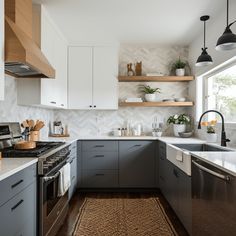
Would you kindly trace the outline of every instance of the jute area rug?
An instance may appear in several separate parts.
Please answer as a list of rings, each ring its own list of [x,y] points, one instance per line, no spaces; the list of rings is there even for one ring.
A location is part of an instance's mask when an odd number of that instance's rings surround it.
[[[166,214],[158,198],[100,198],[86,198],[79,213],[73,236],[178,236]]]

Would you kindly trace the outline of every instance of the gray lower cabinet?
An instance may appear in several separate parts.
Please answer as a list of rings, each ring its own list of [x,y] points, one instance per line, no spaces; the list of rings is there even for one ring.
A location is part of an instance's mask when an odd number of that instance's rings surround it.
[[[9,196],[9,198],[0,208],[0,234],[6,236],[20,235],[27,236],[34,236],[37,234],[36,229],[37,228],[36,223],[36,215],[37,211],[36,198],[36,191],[37,187],[36,180],[35,176],[31,178],[31,182],[21,190],[21,191],[14,195]],[[35,169],[36,165],[31,166],[25,169],[16,174],[18,176],[23,176],[27,175],[24,171],[28,172],[29,169]],[[11,187],[11,179],[16,177],[14,175],[2,181],[4,181],[6,185],[8,183]],[[23,181],[28,181],[23,178]],[[0,191],[3,192],[5,191]]]
[[[120,187],[125,188],[151,188],[156,186],[156,154],[156,143],[152,141],[120,141],[119,144],[119,183]]]
[[[115,188],[119,187],[118,178],[118,141],[101,141],[82,141],[81,146],[81,162],[82,166],[81,173],[82,171],[81,180],[81,188]]]
[[[159,171],[159,184],[161,191],[183,224],[190,235],[191,235],[191,226],[192,228],[191,219],[191,177],[186,174],[168,160],[166,158],[166,144],[162,142],[158,142],[158,147]]]
[[[77,187],[77,142],[73,142],[70,146],[70,151],[71,151],[69,159],[69,162],[71,166],[71,185],[69,189],[69,200],[71,199]]]

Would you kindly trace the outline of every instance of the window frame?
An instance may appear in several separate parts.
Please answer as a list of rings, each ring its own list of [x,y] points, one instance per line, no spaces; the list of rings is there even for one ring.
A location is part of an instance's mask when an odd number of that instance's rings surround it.
[[[198,83],[197,81],[196,96],[196,121],[199,121],[200,116],[203,112],[204,111],[208,110],[208,104],[207,100],[209,95],[208,94],[208,79],[213,76],[236,65],[236,56],[234,57],[218,66],[217,66],[209,71],[197,77]],[[236,129],[236,121],[234,122],[225,122],[225,126],[231,129]],[[221,123],[220,119],[219,122],[220,123]]]

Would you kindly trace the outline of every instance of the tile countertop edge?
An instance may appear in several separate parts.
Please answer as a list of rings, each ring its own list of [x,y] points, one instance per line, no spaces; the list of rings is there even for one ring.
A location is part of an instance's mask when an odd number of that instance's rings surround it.
[[[1,181],[9,177],[26,168],[38,162],[38,159],[36,158],[2,158],[0,161],[0,181]]]

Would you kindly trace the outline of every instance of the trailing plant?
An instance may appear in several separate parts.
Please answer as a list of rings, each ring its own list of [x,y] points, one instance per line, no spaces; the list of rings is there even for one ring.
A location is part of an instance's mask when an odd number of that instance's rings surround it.
[[[168,124],[188,124],[192,121],[191,120],[190,116],[189,116],[185,114],[176,115],[178,114],[171,116],[170,116],[167,121]]]
[[[153,94],[157,92],[160,93],[160,88],[151,88],[151,87],[147,85],[148,86],[144,85],[141,85],[140,88],[141,92],[142,92],[146,94]]]

